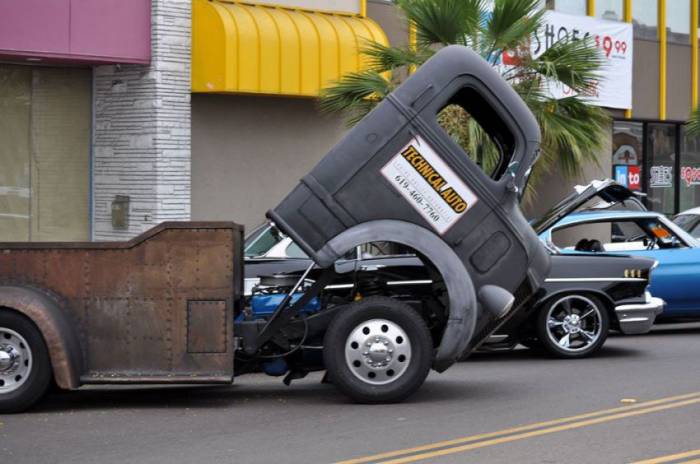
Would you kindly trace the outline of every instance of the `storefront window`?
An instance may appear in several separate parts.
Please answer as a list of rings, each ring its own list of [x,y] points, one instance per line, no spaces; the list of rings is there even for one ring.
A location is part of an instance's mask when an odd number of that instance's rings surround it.
[[[686,132],[685,126],[681,126],[681,155],[680,166],[679,211],[683,211],[695,207],[700,206],[700,137],[694,136],[689,136]]]
[[[623,0],[596,0],[595,7],[595,16],[600,19],[616,21],[622,21],[624,17],[623,10]]]
[[[563,13],[575,15],[586,15],[586,4],[587,4],[586,0],[547,0],[547,8]]]
[[[653,40],[656,40],[657,36],[657,23],[658,9],[657,0],[635,0],[632,2],[632,12],[635,37]]]
[[[671,2],[666,2],[666,9],[667,35],[667,41],[686,44],[689,44],[690,22],[690,0],[674,0]]]
[[[612,142],[613,148],[612,156],[613,174],[616,181],[632,190],[638,191],[642,189],[641,178],[642,180],[643,154],[643,124],[639,122],[615,121],[613,125],[613,138]]]
[[[72,68],[65,69],[21,66],[0,65],[0,162],[0,241],[71,241],[88,239],[89,225],[89,152],[91,113],[91,70]]]
[[[648,191],[647,201],[649,209],[667,214],[675,214],[674,166],[676,157],[676,126],[672,124],[650,123],[648,127],[648,177],[647,181]]]

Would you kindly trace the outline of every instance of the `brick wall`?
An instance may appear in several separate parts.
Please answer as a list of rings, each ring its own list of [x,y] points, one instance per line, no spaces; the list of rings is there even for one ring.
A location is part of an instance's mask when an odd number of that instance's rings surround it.
[[[125,240],[166,220],[189,220],[191,205],[191,120],[190,97],[191,0],[152,0],[151,34],[152,58],[150,65],[96,66],[94,76],[94,93],[95,117],[93,141],[93,240]],[[113,230],[111,219],[111,205],[116,195],[128,195],[130,199],[129,224],[128,230]]]

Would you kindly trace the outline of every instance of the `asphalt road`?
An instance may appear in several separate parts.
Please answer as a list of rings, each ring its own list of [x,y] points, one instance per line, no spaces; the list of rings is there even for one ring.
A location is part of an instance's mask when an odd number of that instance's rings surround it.
[[[280,380],[262,376],[241,377],[232,388],[202,388],[92,389],[52,394],[30,413],[0,417],[0,463],[73,463],[234,463],[327,463],[356,459],[349,462],[526,463],[569,463],[573,462],[626,463],[661,457],[653,462],[700,462],[700,323],[681,326],[662,326],[646,336],[612,337],[597,358],[573,361],[546,359],[526,349],[505,353],[480,354],[440,375],[432,373],[424,387],[409,401],[400,405],[364,406],[351,404],[331,386],[320,384],[320,375],[313,375],[286,388]]]

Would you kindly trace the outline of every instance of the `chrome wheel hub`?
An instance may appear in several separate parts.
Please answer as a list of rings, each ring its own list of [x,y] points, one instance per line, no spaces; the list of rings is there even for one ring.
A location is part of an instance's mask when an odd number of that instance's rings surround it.
[[[600,338],[602,329],[602,320],[601,309],[590,299],[580,295],[568,295],[558,300],[551,306],[547,315],[547,337],[565,351],[575,352],[585,350]]]
[[[579,315],[575,314],[570,314],[572,315],[567,315],[564,319],[562,327],[568,333],[574,334],[580,332],[581,328],[581,320]]]
[[[405,332],[399,325],[391,321],[383,319],[372,319],[359,324],[348,336],[345,346],[345,357],[348,368],[355,376],[364,382],[375,385],[381,385],[393,382],[404,374],[411,360],[411,350],[410,341]]]
[[[31,350],[27,342],[21,335],[14,331],[6,328],[0,327],[0,394],[12,392],[20,387],[26,382],[32,367],[32,355]]]

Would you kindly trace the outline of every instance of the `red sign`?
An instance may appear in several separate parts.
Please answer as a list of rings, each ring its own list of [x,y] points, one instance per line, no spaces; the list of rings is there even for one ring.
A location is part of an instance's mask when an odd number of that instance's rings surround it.
[[[700,168],[688,166],[681,167],[681,179],[685,181],[687,187],[696,185],[700,185]]]
[[[641,190],[641,171],[639,166],[628,166],[628,175],[627,173],[628,178],[627,187],[631,190]]]

